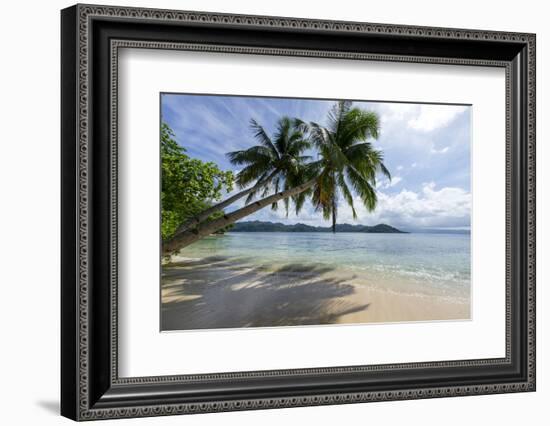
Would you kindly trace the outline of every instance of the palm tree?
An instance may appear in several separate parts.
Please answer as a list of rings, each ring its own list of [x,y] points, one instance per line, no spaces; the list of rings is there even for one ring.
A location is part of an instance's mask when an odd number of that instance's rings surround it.
[[[261,144],[245,150],[232,152],[227,154],[232,164],[238,166],[246,166],[237,174],[237,184],[240,188],[244,188],[253,182],[257,182],[254,186],[240,193],[247,195],[246,204],[250,203],[261,189],[263,198],[272,190],[277,193],[281,188],[286,189],[299,184],[302,176],[302,166],[312,158],[301,154],[312,146],[306,136],[307,125],[299,119],[292,119],[285,116],[278,120],[277,129],[273,139],[270,138],[264,128],[252,119],[251,124],[255,137]],[[271,207],[275,210],[278,203],[274,203]],[[284,204],[288,213],[288,203]]]
[[[383,163],[382,153],[374,149],[367,138],[378,138],[379,121],[377,114],[352,107],[352,102],[343,101],[336,104],[328,117],[328,127],[323,127],[313,122],[308,125],[310,142],[316,147],[320,158],[313,162],[302,166],[300,161],[294,172],[285,175],[285,184],[283,190],[247,205],[237,210],[209,222],[199,224],[196,228],[180,233],[163,244],[163,254],[167,255],[268,206],[284,200],[287,207],[289,199],[293,199],[298,213],[303,204],[307,195],[311,195],[313,204],[322,211],[327,220],[331,215],[335,225],[337,208],[337,191],[341,191],[343,197],[352,209],[353,217],[357,217],[353,200],[352,190],[357,193],[368,210],[373,211],[377,203],[376,190],[376,173],[381,172],[390,179],[391,175]],[[296,119],[295,125],[302,128],[304,123]]]
[[[303,183],[276,193],[254,202],[228,214],[208,222],[199,224],[196,228],[189,230],[174,236],[162,244],[163,255],[169,255],[174,252],[241,219],[252,214],[265,207],[271,205],[279,201],[301,196],[299,195],[313,187],[317,177],[313,177]]]
[[[380,172],[391,179],[391,175],[383,163],[383,157],[381,152],[374,149],[368,139],[377,139],[379,134],[379,121],[378,116],[375,112],[362,110],[353,106],[351,101],[339,101],[329,113],[327,126],[321,126],[316,123],[310,123],[310,139],[319,152],[320,159],[309,166],[318,178],[312,190],[312,201],[316,209],[322,212],[325,219],[332,218],[332,231],[336,233],[336,223],[338,211],[338,201],[341,196],[351,208],[354,220],[357,218],[352,191],[358,194],[362,202],[369,212],[376,207],[377,200],[376,191],[376,173]]]
[[[259,144],[248,149],[227,153],[231,163],[238,166],[244,166],[238,174],[236,182],[241,191],[188,219],[177,228],[171,240],[208,219],[212,215],[220,211],[240,199],[247,196],[247,204],[261,191],[264,198],[272,188],[277,193],[282,186],[286,189],[299,183],[299,166],[311,158],[301,154],[310,147],[309,141],[304,137],[305,124],[299,120],[282,117],[277,124],[277,129],[272,139],[262,126],[252,119],[250,125]],[[285,206],[288,212],[288,200],[285,198]],[[272,208],[276,209],[278,203],[274,202]]]

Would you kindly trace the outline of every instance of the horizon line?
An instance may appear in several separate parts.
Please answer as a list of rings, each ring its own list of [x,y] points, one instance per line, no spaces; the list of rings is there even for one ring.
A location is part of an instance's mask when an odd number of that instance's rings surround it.
[[[380,225],[384,225],[392,227],[397,229],[410,230],[427,230],[450,231],[456,231],[471,232],[471,227],[427,227],[404,225],[392,225],[384,222],[380,222],[376,224],[372,225],[357,223],[342,222],[335,225],[361,226],[374,227]],[[310,224],[303,222],[289,223],[285,223],[280,221],[273,221],[259,220],[247,220],[237,221],[234,223],[247,223],[256,222],[270,224],[280,224],[285,226],[302,225],[314,227],[326,227],[330,229],[331,225],[316,225]]]

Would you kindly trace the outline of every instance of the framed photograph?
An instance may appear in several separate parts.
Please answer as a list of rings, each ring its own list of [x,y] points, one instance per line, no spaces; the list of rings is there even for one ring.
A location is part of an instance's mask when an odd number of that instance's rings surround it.
[[[62,85],[62,343],[61,412],[73,420],[85,420],[486,394],[535,390],[535,34],[115,7],[76,5],[61,11]]]

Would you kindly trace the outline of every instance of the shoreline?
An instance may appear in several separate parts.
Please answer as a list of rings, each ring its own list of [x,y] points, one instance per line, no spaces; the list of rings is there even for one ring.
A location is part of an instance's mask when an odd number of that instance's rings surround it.
[[[451,320],[471,320],[469,298],[462,300],[454,298],[420,293],[413,288],[412,292],[402,291],[399,286],[391,285],[372,274],[359,275],[352,271],[341,270],[322,264],[288,264],[276,267],[250,264],[221,256],[211,256],[204,258],[175,257],[173,262],[163,266],[161,285],[161,331],[253,327],[267,327],[311,325],[384,323]]]

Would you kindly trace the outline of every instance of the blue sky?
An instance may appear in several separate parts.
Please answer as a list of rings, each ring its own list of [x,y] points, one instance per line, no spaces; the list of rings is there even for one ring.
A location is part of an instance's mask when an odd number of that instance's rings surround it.
[[[404,229],[430,229],[435,228],[466,229],[470,227],[471,196],[470,181],[471,108],[467,106],[376,102],[354,102],[354,106],[378,112],[381,122],[380,138],[372,143],[384,153],[384,161],[392,175],[392,182],[380,175],[377,189],[379,202],[376,210],[370,214],[360,206],[359,199],[355,203],[359,218],[353,221],[350,209],[341,202],[338,223],[359,223],[369,225],[384,223]],[[162,94],[161,99],[161,118],[174,130],[178,143],[185,148],[189,156],[206,161],[213,161],[223,169],[238,172],[239,168],[230,164],[225,154],[231,151],[245,149],[256,144],[249,126],[250,119],[254,117],[271,135],[279,118],[285,115],[323,124],[334,101],[297,99],[245,97],[204,95]],[[298,217],[291,212],[287,218],[282,208],[274,212],[268,207],[250,216],[244,220],[262,220],[328,226],[328,222],[308,203]],[[234,208],[243,206],[238,202]]]

